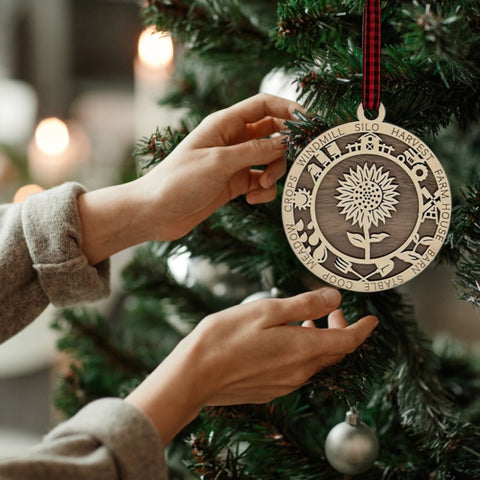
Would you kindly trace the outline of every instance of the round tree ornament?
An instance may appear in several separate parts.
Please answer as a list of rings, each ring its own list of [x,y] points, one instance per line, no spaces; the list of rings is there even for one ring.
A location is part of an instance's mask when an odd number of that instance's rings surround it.
[[[325,442],[325,454],[330,465],[342,474],[354,475],[362,473],[370,469],[377,458],[379,450],[379,442],[374,432],[366,424],[361,421],[359,413],[357,409],[353,407],[347,412],[344,422],[338,424],[330,430]]]
[[[397,126],[384,122],[385,109],[380,103],[377,119],[367,119],[360,103],[357,112],[357,121],[335,127],[323,133],[307,145],[294,162],[286,178],[282,201],[282,218],[287,239],[298,258],[310,271],[323,280],[337,287],[362,292],[380,291],[398,286],[422,272],[437,254],[447,235],[451,214],[451,194],[445,173],[437,158],[427,145],[416,136]]]

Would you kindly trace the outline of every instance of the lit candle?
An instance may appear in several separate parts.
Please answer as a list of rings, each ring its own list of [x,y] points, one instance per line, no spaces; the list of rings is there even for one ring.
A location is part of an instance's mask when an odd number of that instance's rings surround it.
[[[59,184],[68,179],[75,171],[79,164],[88,158],[89,150],[89,142],[85,135],[78,125],[74,124],[67,125],[61,119],[50,117],[41,121],[36,128],[34,137],[29,145],[28,154],[29,173],[36,182],[47,187]]]
[[[138,43],[138,54],[134,61],[135,91],[134,103],[135,113],[135,135],[136,139],[149,135],[154,132],[157,126],[161,127],[171,125],[172,117],[172,109],[167,107],[158,105],[158,101],[164,96],[173,71],[174,48],[171,37],[166,32],[157,32],[155,27],[149,27],[141,33]]]
[[[173,43],[167,32],[158,32],[155,27],[151,26],[144,30],[139,37],[138,48],[138,56],[143,64],[147,65],[153,69],[161,68],[157,72],[163,72],[169,68],[171,71],[174,54]]]
[[[48,155],[52,155],[53,156],[58,155],[67,150],[69,143],[69,133],[66,124],[61,120],[54,117],[44,119],[40,122],[35,131],[35,142],[39,149],[39,150]]]

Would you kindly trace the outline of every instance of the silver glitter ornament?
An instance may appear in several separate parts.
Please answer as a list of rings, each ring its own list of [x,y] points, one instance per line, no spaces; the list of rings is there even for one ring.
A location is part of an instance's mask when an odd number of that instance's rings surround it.
[[[379,442],[374,432],[364,423],[361,420],[359,412],[355,407],[351,407],[351,409],[347,412],[345,421],[333,427],[327,436],[325,443],[325,451],[326,457],[331,466],[339,472],[345,474],[353,475],[363,473],[372,467],[378,455],[379,447]]]

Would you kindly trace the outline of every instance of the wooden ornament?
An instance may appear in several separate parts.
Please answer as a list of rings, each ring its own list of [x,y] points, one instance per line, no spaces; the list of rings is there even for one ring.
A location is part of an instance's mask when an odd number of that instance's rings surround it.
[[[430,148],[416,136],[397,126],[384,122],[385,109],[381,103],[377,119],[366,119],[361,103],[357,111],[358,121],[337,126],[323,133],[307,145],[294,162],[286,179],[282,199],[282,216],[286,236],[295,254],[305,267],[326,282],[340,288],[362,292],[381,291],[401,285],[423,271],[438,253],[447,235],[451,216],[451,195],[445,172]]]

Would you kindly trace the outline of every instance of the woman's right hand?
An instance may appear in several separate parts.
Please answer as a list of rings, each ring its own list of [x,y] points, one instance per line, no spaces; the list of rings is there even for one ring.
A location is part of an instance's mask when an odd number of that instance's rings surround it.
[[[312,376],[323,368],[341,360],[363,343],[377,324],[377,319],[370,315],[348,326],[341,310],[336,310],[341,300],[340,292],[330,287],[285,299],[266,299],[236,306],[209,316],[200,323],[191,338],[186,339],[187,348],[199,362],[198,367],[204,370],[203,379],[196,388],[203,391],[205,405],[228,405],[250,403],[263,403],[287,394],[305,384]],[[327,329],[315,328],[312,320],[329,314]],[[304,322],[293,326],[291,322]]]
[[[126,400],[134,405],[151,418],[165,444],[197,415],[198,411],[205,405],[227,405],[251,403],[263,403],[289,393],[303,385],[317,372],[323,368],[341,360],[364,342],[378,323],[376,317],[367,316],[348,326],[341,311],[337,309],[341,300],[340,292],[330,287],[284,299],[267,299],[239,305],[208,316],[187,336],[177,346],[165,360]],[[325,329],[313,328],[313,320],[329,314],[329,327]],[[300,325],[292,325],[291,322],[304,322]]]

